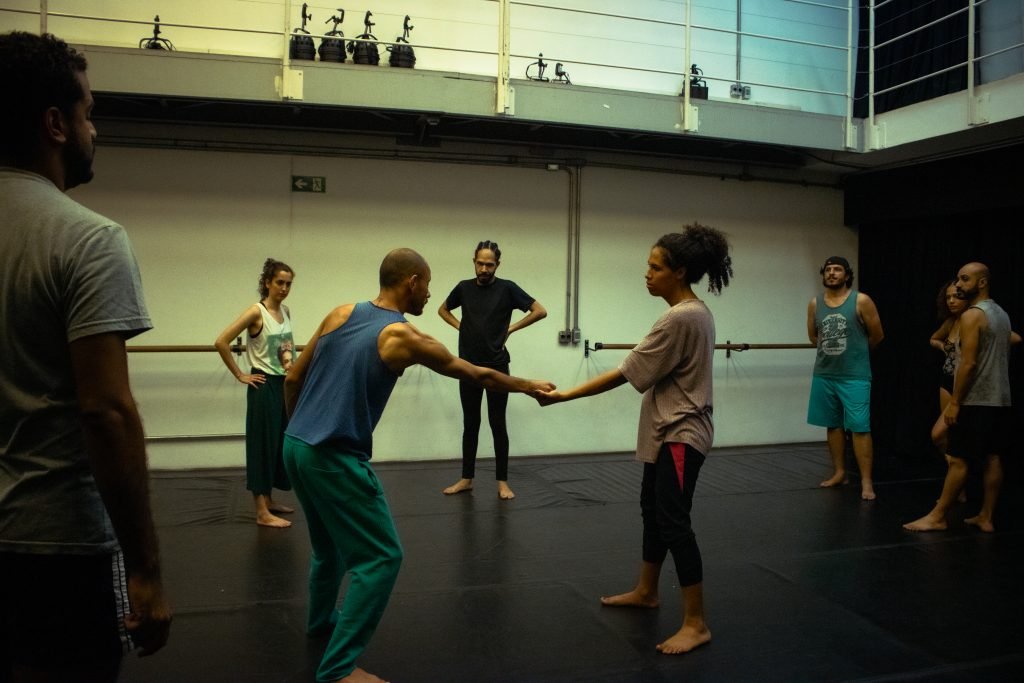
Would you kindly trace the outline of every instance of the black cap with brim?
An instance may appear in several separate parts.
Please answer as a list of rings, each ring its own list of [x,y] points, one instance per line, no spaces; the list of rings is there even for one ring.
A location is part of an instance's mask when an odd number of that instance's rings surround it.
[[[844,257],[840,256],[831,256],[826,259],[822,268],[823,269],[829,265],[839,265],[843,266],[846,271],[851,273],[852,269],[848,261]]]

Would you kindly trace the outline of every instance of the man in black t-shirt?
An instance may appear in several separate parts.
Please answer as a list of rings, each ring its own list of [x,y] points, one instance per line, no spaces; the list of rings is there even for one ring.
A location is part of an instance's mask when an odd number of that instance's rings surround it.
[[[439,308],[439,316],[459,331],[458,356],[476,365],[493,368],[508,374],[510,357],[504,343],[510,335],[546,317],[546,309],[511,280],[496,279],[495,273],[500,264],[501,251],[495,242],[483,241],[477,245],[474,256],[475,278],[459,282]],[[460,396],[464,417],[464,427],[462,443],[462,479],[442,491],[448,495],[470,490],[475,473],[475,464],[481,418],[480,410],[484,388],[460,381]],[[493,437],[496,463],[496,476],[499,498],[512,499],[515,495],[508,485],[509,440],[505,419],[508,393],[487,391],[488,418]],[[528,313],[515,323],[510,325],[512,313],[516,309]],[[459,307],[463,308],[462,320],[457,318],[450,312]]]

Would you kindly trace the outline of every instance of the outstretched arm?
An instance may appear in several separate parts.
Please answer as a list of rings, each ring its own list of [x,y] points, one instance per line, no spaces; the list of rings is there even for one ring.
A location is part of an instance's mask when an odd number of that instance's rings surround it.
[[[618,368],[601,374],[573,388],[563,392],[555,391],[543,392],[534,396],[541,405],[545,406],[603,393],[626,383],[627,379]]]
[[[446,347],[435,339],[421,332],[409,323],[396,323],[385,328],[378,340],[378,349],[385,364],[395,372],[400,372],[413,365],[422,365],[436,372],[456,379],[470,381],[491,390],[520,393],[533,393],[555,389],[551,382],[513,377],[489,368],[479,367],[451,354]]]
[[[149,492],[149,476],[142,423],[130,388],[124,339],[115,332],[85,337],[71,342],[69,346],[86,447],[94,478],[123,552],[128,578],[129,615],[124,622],[143,655],[152,654],[163,647],[167,640],[171,621],[171,610],[163,590],[157,538],[152,517]]]

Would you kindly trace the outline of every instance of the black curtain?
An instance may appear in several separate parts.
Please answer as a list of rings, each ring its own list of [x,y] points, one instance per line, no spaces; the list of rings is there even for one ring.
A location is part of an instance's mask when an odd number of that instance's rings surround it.
[[[895,0],[875,10],[875,44],[880,45],[936,21],[933,25],[877,49],[875,53],[875,92],[880,91],[967,61],[968,14],[964,12],[940,21],[944,17],[969,5],[967,0]],[[967,84],[967,73],[965,65],[875,97],[875,114],[965,89]],[[865,119],[868,115],[868,66],[870,14],[867,0],[860,2],[857,67],[854,116]]]
[[[1014,158],[1018,166],[1024,145],[913,167],[869,174],[852,178],[847,182],[846,215],[859,230],[859,259],[858,286],[876,302],[887,338],[873,356],[872,424],[880,475],[888,468],[905,473],[907,464],[930,465],[944,470],[944,463],[930,443],[930,429],[938,415],[938,383],[942,354],[928,346],[928,339],[938,326],[935,303],[941,284],[953,278],[961,266],[974,260],[987,264],[992,272],[992,298],[1008,312],[1014,330],[1024,332],[1024,220],[1024,199],[1020,194],[1022,172],[1004,164]],[[1018,425],[1024,422],[1024,350],[1018,346],[1011,354],[1011,382]],[[1009,489],[1024,490],[1020,446],[1015,444],[1016,452],[1004,459]]]

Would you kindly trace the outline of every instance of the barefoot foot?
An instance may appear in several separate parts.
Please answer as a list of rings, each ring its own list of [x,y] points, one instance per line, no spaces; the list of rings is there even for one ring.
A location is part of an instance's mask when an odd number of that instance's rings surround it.
[[[515,494],[508,485],[506,481],[498,481],[498,495],[500,499],[505,500],[510,500],[515,498]]]
[[[874,491],[872,481],[862,481],[862,488],[861,499],[867,501],[871,501],[876,499],[876,495]]]
[[[821,482],[819,486],[823,488],[829,488],[841,486],[849,482],[845,472],[838,472],[828,479]]]
[[[604,596],[599,599],[604,606],[654,608],[659,605],[659,600],[657,595],[642,594],[635,589],[629,592],[612,596]]]
[[[711,632],[705,627],[699,629],[692,627],[684,626],[680,631],[656,646],[656,649],[663,654],[683,654],[691,651],[711,641]]]
[[[357,667],[349,675],[340,679],[335,683],[388,683],[388,682]]]
[[[296,510],[289,506],[273,501],[268,501],[268,510],[273,513],[286,514],[292,513]]]
[[[983,532],[990,533],[994,532],[994,527],[991,520],[979,514],[979,515],[964,519],[965,523],[976,527]]]
[[[443,492],[446,495],[451,495],[470,490],[472,489],[472,479],[468,479],[462,478],[454,484],[444,489]]]
[[[947,523],[944,517],[936,517],[930,514],[917,520],[903,525],[904,529],[912,531],[942,531],[947,529]]]
[[[257,525],[277,528],[287,528],[292,526],[292,522],[278,517],[269,513],[264,514],[257,514]]]

